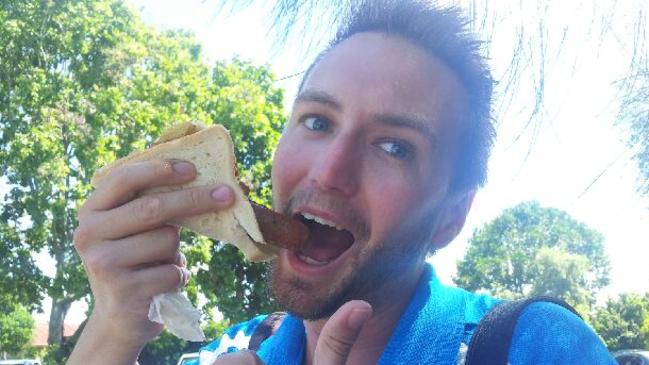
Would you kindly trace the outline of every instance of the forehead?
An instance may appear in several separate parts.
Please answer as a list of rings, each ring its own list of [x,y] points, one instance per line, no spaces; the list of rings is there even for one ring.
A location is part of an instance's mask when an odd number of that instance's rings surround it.
[[[436,57],[410,42],[398,37],[375,32],[358,33],[330,49],[313,68],[307,77],[300,92],[308,91],[324,92],[336,98],[342,109],[359,113],[404,113],[423,116],[435,123],[437,129],[446,129],[453,126],[462,113],[465,97],[463,88],[452,70]]]

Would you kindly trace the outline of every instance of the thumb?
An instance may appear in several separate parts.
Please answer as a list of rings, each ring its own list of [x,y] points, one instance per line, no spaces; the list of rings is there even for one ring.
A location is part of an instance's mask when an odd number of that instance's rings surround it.
[[[372,315],[372,308],[368,302],[358,300],[354,300],[346,303],[335,312],[325,324],[317,342],[314,357],[314,365],[344,365],[349,353],[363,326]]]

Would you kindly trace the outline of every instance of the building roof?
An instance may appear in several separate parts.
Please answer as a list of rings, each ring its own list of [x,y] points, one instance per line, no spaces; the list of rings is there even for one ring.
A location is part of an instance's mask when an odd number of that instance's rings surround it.
[[[37,347],[43,347],[47,346],[48,330],[48,322],[36,320],[36,326],[33,334],[32,341],[32,346]],[[79,326],[81,324],[68,324],[64,324],[64,329],[63,333],[64,337],[68,337],[73,335]]]

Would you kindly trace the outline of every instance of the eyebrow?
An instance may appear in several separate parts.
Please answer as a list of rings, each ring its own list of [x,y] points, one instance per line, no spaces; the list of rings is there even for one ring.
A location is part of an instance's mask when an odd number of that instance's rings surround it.
[[[295,105],[301,102],[314,102],[326,105],[332,107],[337,110],[342,110],[342,104],[333,96],[323,91],[305,90],[298,95],[295,101]]]
[[[410,128],[422,134],[427,138],[435,145],[437,144],[438,140],[437,134],[433,126],[433,122],[423,117],[417,115],[401,114],[380,114],[375,117],[377,122],[389,126]]]

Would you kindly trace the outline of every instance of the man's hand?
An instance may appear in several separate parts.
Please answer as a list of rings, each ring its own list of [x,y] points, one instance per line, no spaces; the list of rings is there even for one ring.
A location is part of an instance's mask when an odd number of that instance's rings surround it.
[[[353,345],[367,320],[372,316],[372,308],[367,302],[356,300],[345,303],[335,312],[326,323],[318,339],[315,351],[313,365],[344,365]],[[263,363],[253,351],[240,351],[219,357],[212,365],[263,365]]]
[[[185,284],[189,278],[189,272],[184,268],[185,260],[179,249],[179,233],[177,228],[166,224],[174,219],[218,210],[230,206],[235,198],[233,192],[227,187],[208,186],[138,197],[138,193],[152,187],[187,183],[195,178],[196,170],[192,164],[184,161],[163,161],[159,160],[124,165],[114,169],[101,182],[79,211],[79,224],[74,236],[74,245],[84,264],[95,300],[95,306],[68,364],[86,364],[133,363],[143,345],[162,332],[162,325],[148,321],[148,309],[153,296],[170,291]]]

